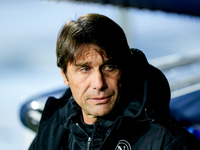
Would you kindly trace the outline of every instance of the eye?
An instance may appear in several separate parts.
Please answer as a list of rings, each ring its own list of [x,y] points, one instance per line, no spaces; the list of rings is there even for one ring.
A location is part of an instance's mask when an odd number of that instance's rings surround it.
[[[116,67],[112,65],[106,65],[105,68],[106,71],[113,71]]]
[[[104,66],[102,71],[103,71],[104,74],[110,77],[114,77],[120,75],[121,71],[118,66],[110,64],[108,64]]]
[[[82,67],[78,70],[83,73],[87,73],[90,69],[89,67]]]
[[[113,65],[105,65],[104,68],[105,71],[112,71],[116,69],[117,67]]]

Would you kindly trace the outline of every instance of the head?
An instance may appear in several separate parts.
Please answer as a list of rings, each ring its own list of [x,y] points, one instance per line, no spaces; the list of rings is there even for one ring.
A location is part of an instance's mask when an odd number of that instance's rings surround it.
[[[57,53],[57,64],[61,69],[61,73],[63,77],[65,85],[70,86],[74,98],[78,105],[82,108],[83,118],[86,123],[91,124],[97,121],[111,112],[119,101],[121,90],[122,84],[123,74],[125,74],[126,67],[130,56],[130,50],[124,33],[120,26],[110,19],[105,16],[97,14],[87,14],[82,16],[76,21],[71,21],[66,24],[62,29],[59,35],[57,42],[56,55]]]

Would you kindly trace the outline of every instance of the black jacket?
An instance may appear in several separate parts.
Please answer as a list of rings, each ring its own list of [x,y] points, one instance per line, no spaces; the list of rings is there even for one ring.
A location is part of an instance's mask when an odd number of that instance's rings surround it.
[[[197,137],[191,134],[177,123],[169,114],[170,89],[167,81],[164,75],[157,69],[153,66],[149,65],[143,53],[138,50],[133,50],[133,59],[131,72],[127,75],[126,80],[123,81],[127,88],[122,91],[123,95],[121,98],[119,103],[109,115],[93,125],[93,133],[90,138],[85,131],[81,128],[80,123],[81,109],[74,100],[71,93],[70,88],[68,88],[63,96],[59,99],[57,99],[50,97],[46,103],[37,134],[29,149],[30,150],[90,150],[136,150],[200,150],[200,142]]]

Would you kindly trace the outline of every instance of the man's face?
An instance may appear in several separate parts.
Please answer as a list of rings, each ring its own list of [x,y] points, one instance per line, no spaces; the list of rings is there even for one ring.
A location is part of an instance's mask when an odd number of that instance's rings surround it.
[[[119,98],[121,85],[120,81],[121,77],[121,70],[107,58],[102,56],[95,50],[99,47],[92,45],[88,46],[84,47],[84,52],[83,57],[79,58],[76,62],[67,64],[67,70],[66,75],[62,72],[65,84],[71,88],[72,93],[75,100],[82,109],[83,116],[85,123],[92,124],[99,120],[97,118],[104,116],[109,113],[113,109]],[[67,79],[66,77],[67,74]]]

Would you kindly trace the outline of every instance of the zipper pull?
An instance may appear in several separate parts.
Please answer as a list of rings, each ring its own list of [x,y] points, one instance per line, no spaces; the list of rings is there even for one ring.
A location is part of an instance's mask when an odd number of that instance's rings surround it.
[[[87,150],[91,149],[90,148],[90,145],[92,140],[90,136],[88,139],[87,148]]]

